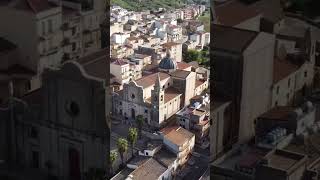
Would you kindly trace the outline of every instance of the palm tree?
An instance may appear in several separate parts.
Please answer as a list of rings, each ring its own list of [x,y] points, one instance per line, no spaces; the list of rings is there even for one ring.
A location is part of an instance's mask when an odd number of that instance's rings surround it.
[[[138,132],[136,128],[129,128],[128,134],[128,138],[127,138],[131,145],[132,149],[132,157],[133,155],[133,150],[134,146],[137,141],[138,136]]]
[[[144,121],[143,116],[141,115],[139,115],[136,117],[136,121],[139,132],[139,139],[141,139],[142,132],[142,128]]]
[[[114,163],[117,158],[118,155],[116,151],[110,151],[109,158],[110,158],[111,168],[111,173],[113,173],[113,167]]]
[[[124,153],[126,153],[128,149],[128,142],[127,140],[123,138],[119,138],[117,141],[117,145],[118,151],[120,155],[122,161],[122,165],[124,165]]]

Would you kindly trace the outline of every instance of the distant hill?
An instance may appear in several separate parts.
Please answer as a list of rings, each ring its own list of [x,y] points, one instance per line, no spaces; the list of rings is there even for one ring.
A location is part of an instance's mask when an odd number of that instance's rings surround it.
[[[184,5],[190,2],[191,1],[192,3],[192,0],[111,0],[111,5],[117,5],[122,7],[123,8],[134,11],[145,10],[154,10],[159,8],[163,8],[170,9],[182,7]]]

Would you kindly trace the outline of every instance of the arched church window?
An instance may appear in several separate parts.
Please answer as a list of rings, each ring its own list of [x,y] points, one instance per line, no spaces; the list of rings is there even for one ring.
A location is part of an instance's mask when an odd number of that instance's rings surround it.
[[[65,109],[68,114],[73,117],[77,116],[80,112],[80,110],[79,106],[76,102],[72,101],[68,101],[66,104]]]
[[[133,95],[132,93],[131,98],[134,99],[135,97],[134,93]]]

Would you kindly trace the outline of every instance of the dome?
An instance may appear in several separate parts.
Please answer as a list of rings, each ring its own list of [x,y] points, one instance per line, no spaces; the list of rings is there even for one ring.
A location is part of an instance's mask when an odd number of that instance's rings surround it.
[[[176,64],[175,60],[172,59],[169,54],[167,56],[160,61],[159,66],[160,69],[169,70],[178,68],[177,67],[177,62]]]

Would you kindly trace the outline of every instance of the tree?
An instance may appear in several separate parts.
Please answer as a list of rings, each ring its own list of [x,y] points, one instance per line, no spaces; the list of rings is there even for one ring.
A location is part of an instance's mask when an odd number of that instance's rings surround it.
[[[198,52],[195,50],[189,50],[185,53],[184,54],[184,61],[186,62],[199,61],[199,52]]]
[[[116,151],[110,151],[109,158],[110,158],[111,168],[111,173],[113,173],[113,166],[116,160],[118,155]]]
[[[138,132],[136,128],[129,128],[128,134],[128,138],[127,138],[130,144],[131,144],[132,150],[132,157],[133,155],[133,150],[134,146],[137,141],[138,136]]]
[[[143,116],[142,115],[138,115],[136,118],[136,122],[139,132],[139,139],[141,139],[142,135],[142,129],[144,122]]]
[[[127,140],[123,138],[119,138],[117,141],[117,145],[118,151],[120,155],[122,161],[122,165],[124,165],[124,153],[126,153],[128,149],[128,142]]]

